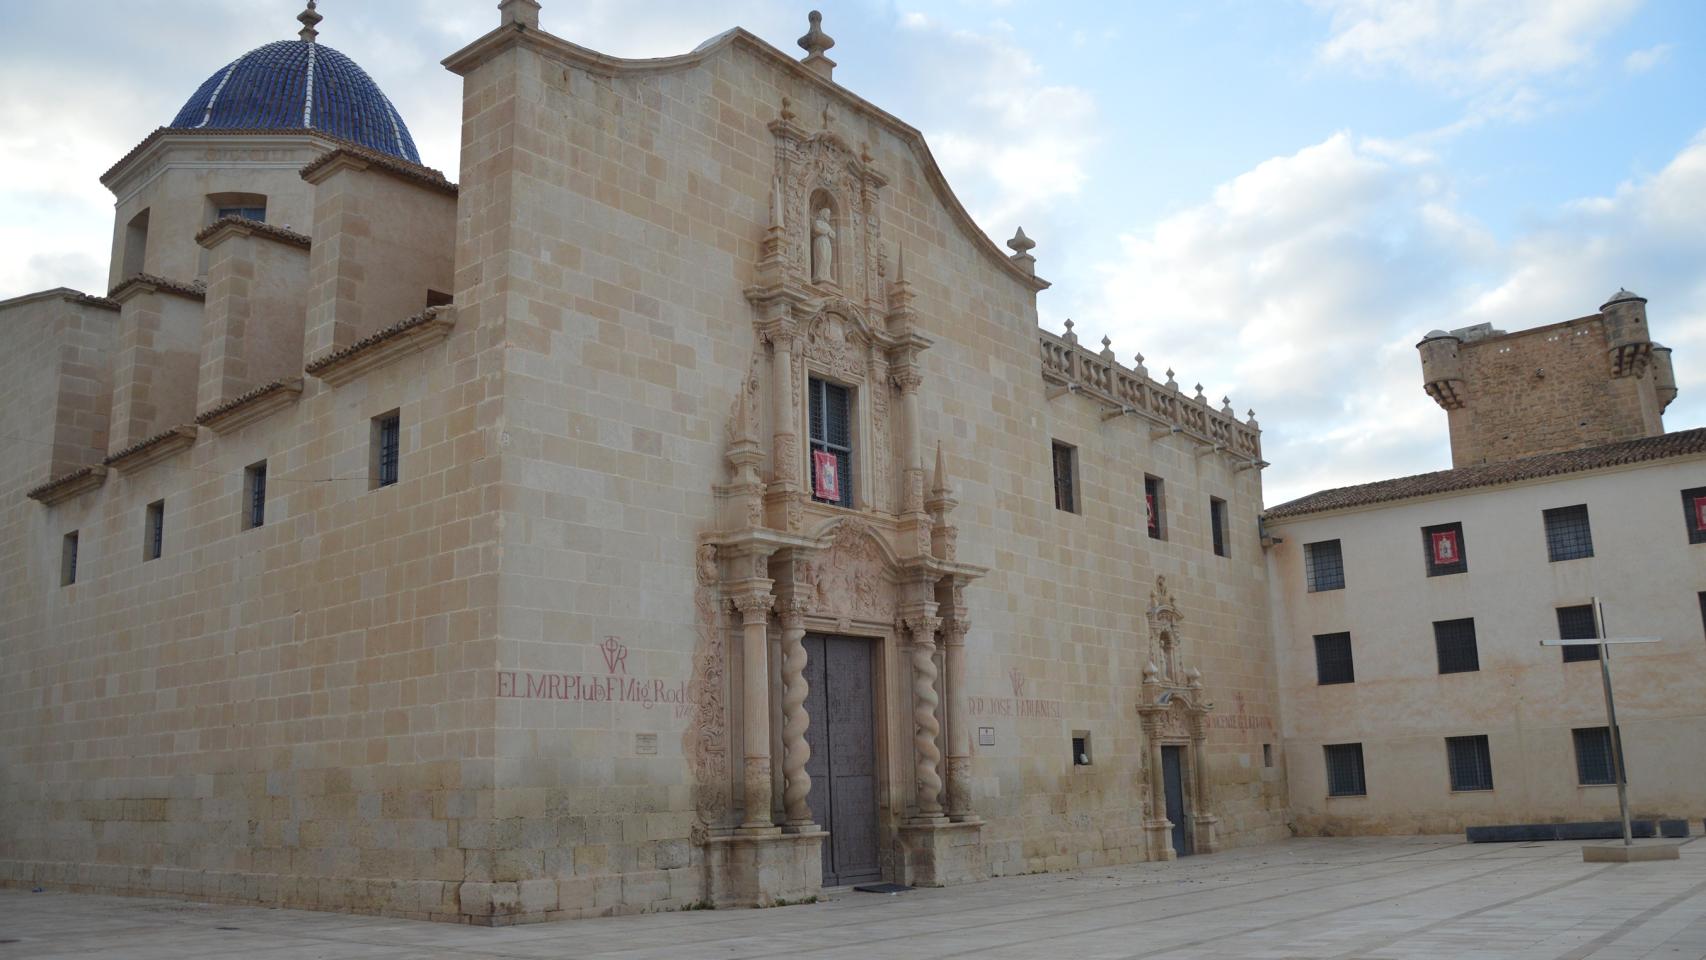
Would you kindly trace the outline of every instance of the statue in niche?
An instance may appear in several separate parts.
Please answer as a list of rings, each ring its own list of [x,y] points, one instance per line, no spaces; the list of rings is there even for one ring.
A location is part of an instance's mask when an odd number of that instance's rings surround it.
[[[834,282],[833,265],[833,249],[836,232],[831,222],[831,210],[827,207],[822,207],[817,212],[812,224],[811,261],[811,280],[815,283]]]

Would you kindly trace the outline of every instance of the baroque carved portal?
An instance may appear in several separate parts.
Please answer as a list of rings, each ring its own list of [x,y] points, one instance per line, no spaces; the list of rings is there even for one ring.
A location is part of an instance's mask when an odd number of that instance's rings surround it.
[[[1184,663],[1181,627],[1186,622],[1163,576],[1157,576],[1145,614],[1150,638],[1151,659],[1145,666],[1138,710],[1148,747],[1149,810],[1152,816],[1145,823],[1152,859],[1172,859],[1184,852],[1174,847],[1173,829],[1176,825],[1167,818],[1164,747],[1180,747],[1180,753],[1188,753],[1189,784],[1183,784],[1190,828],[1186,833],[1196,854],[1216,850],[1215,827],[1219,819],[1212,814],[1210,780],[1206,754],[1207,718],[1213,706],[1205,697],[1201,671]]]

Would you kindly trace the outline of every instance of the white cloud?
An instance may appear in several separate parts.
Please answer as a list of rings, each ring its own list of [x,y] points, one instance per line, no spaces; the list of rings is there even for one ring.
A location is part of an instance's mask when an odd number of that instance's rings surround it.
[[[1319,51],[1326,62],[1380,69],[1391,68],[1441,86],[1472,89],[1497,81],[1520,80],[1554,73],[1590,60],[1595,43],[1628,16],[1639,4],[1639,0],[1310,0],[1313,5],[1332,14],[1332,34]]]
[[[907,13],[898,22],[920,53],[912,61],[920,72],[919,109],[932,151],[974,218],[1004,241],[1014,226],[1030,221],[1029,231],[1035,232],[1052,201],[1078,194],[1087,180],[1085,165],[1098,140],[1096,103],[1088,91],[1076,86],[1046,83],[1040,64],[1013,39],[1011,27],[996,23],[988,33],[949,27],[921,14]]]
[[[1661,43],[1651,47],[1630,52],[1625,58],[1624,65],[1626,72],[1633,74],[1644,73],[1665,62],[1673,49],[1673,45],[1668,43]]]
[[[1696,140],[1658,174],[1619,186],[1613,195],[1570,203],[1509,244],[1502,244],[1456,203],[1448,177],[1431,156],[1340,133],[1293,154],[1268,160],[1218,188],[1211,199],[1122,238],[1120,254],[1102,265],[1101,302],[1088,315],[1134,318],[1108,325],[1117,351],[1125,359],[1140,349],[1157,380],[1172,365],[1185,389],[1201,379],[1213,399],[1230,392],[1238,411],[1254,405],[1264,426],[1267,500],[1274,504],[1316,489],[1449,467],[1445,417],[1423,393],[1414,343],[1429,329],[1486,321],[1514,330],[1589,314],[1620,284],[1648,295],[1654,335],[1674,348],[1682,394],[1666,420],[1686,427],[1706,422],[1706,362],[1706,230],[1706,134]],[[1105,333],[1079,324],[1080,337],[1094,343]]]

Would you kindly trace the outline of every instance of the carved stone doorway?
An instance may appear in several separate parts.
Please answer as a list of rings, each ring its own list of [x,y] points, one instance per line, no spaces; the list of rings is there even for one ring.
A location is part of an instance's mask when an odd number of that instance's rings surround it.
[[[822,857],[824,886],[833,886],[881,879],[880,840],[878,810],[879,762],[876,741],[876,642],[860,638],[808,635],[802,640],[807,654],[806,676],[809,687],[805,710],[813,720],[805,734],[811,753],[806,768],[812,780],[808,800],[814,822],[827,831]]]
[[[1188,827],[1185,787],[1183,745],[1162,746],[1162,759],[1166,818],[1172,823],[1171,839],[1173,848],[1177,856],[1186,856],[1193,853]]]

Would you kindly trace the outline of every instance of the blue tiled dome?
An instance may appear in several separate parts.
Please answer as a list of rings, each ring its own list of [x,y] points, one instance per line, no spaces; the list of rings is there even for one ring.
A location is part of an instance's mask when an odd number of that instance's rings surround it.
[[[338,50],[306,39],[272,42],[248,52],[207,79],[188,100],[171,123],[170,128],[301,130],[308,128],[356,142],[377,151],[418,163],[420,158],[407,126],[393,105],[364,70]]]

